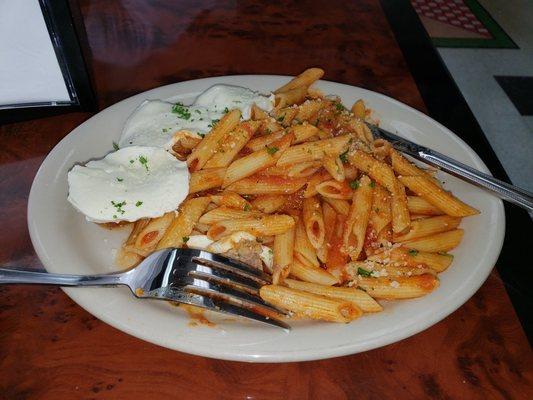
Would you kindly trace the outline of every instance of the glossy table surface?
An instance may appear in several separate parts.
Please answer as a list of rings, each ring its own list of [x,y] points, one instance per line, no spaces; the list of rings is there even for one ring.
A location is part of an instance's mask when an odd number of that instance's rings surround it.
[[[59,288],[10,286],[0,288],[0,399],[139,399],[162,398],[199,399],[237,398],[242,399],[349,399],[531,399],[532,359],[531,349],[498,274],[494,271],[479,291],[460,309],[428,330],[395,344],[361,354],[314,362],[283,364],[248,364],[207,359],[167,350],[127,335],[101,322],[76,305]],[[157,86],[190,79],[229,74],[295,74],[310,66],[320,66],[326,70],[326,79],[364,87],[393,97],[422,111],[427,111],[422,98],[378,0],[277,2],[217,1],[173,2],[81,0],[80,5],[88,40],[87,56],[100,108],[104,108],[126,97]],[[3,228],[0,232],[0,262],[5,265],[41,268],[29,240],[26,216],[27,199],[32,180],[41,162],[58,141],[92,114],[72,113],[0,127],[0,216]]]

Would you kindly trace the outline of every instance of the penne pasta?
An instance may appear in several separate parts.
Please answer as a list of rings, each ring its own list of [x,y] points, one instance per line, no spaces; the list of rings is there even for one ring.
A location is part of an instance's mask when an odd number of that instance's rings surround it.
[[[217,204],[240,210],[248,211],[251,210],[251,205],[248,201],[238,194],[230,191],[223,192],[219,203]],[[213,196],[211,196],[211,200],[213,201]]]
[[[376,237],[377,237],[382,230],[391,223],[392,218],[391,211],[391,198],[389,193],[381,186],[376,184],[373,189],[372,200],[372,207],[370,215],[369,224]]]
[[[263,176],[255,175],[240,180],[229,185],[226,189],[242,195],[262,195],[267,194],[276,195],[291,194],[296,192],[306,184],[306,178],[285,178],[277,176]]]
[[[278,130],[278,131],[260,136],[255,137],[247,142],[244,148],[251,152],[255,152],[263,149],[267,146],[280,139],[287,134],[287,130]]]
[[[194,226],[210,202],[211,201],[209,197],[200,197],[187,200],[181,205],[177,215],[173,220],[158,244],[156,249],[160,249],[174,247],[183,247],[186,242]]]
[[[320,264],[317,257],[316,251],[309,239],[303,222],[301,218],[296,222],[295,235],[295,241],[294,248],[295,258],[303,264],[310,266],[316,267],[318,268]]]
[[[198,222],[202,224],[211,225],[218,222],[226,220],[237,219],[254,218],[258,218],[265,215],[259,211],[251,210],[240,210],[232,208],[225,206],[220,206],[204,214],[200,217]]]
[[[366,116],[366,108],[363,100],[359,98],[353,105],[351,109],[351,111],[354,115],[357,118],[364,119]]]
[[[427,178],[432,179],[432,176],[426,173],[425,171],[409,161],[398,152],[393,149],[390,150],[391,164],[393,169],[398,175],[413,176],[422,176]]]
[[[259,171],[275,165],[276,163],[289,146],[293,139],[293,134],[287,134],[280,139],[274,142],[269,146],[236,160],[231,163],[226,170],[226,172],[222,186],[227,187],[232,183],[249,176],[253,175]]]
[[[408,248],[420,251],[429,252],[446,252],[458,246],[463,236],[464,232],[462,229],[456,229],[450,231],[436,234],[417,239],[402,242],[403,245]]]
[[[319,170],[321,166],[321,162],[303,162],[305,163],[300,163],[289,167],[287,174],[287,176],[292,177],[306,177],[314,174]],[[279,168],[285,169],[283,166]]]
[[[218,168],[214,169],[209,169],[197,171],[190,174],[189,187],[189,194],[195,193],[219,187],[222,185],[224,177],[226,172],[226,168]]]
[[[175,217],[175,212],[169,212],[158,218],[151,219],[149,223],[140,231],[135,240],[134,245],[139,252],[144,252],[145,256],[155,249],[156,245],[161,239]]]
[[[343,152],[347,146],[350,139],[350,135],[344,135],[333,138],[304,143],[289,147],[282,155],[279,159],[277,163],[278,166],[284,166],[298,163],[321,160],[327,155],[337,155]]]
[[[426,215],[432,216],[435,215],[440,215],[445,214],[441,210],[433,205],[423,198],[418,196],[407,196],[407,202],[409,211],[411,214]]]
[[[429,178],[421,176],[402,176],[398,179],[412,191],[426,200],[450,216],[463,217],[478,214],[479,211],[463,202],[451,194],[440,187]]]
[[[269,118],[268,112],[264,110],[259,107],[254,103],[251,108],[251,120],[257,121],[260,120],[264,120]]]
[[[372,205],[372,196],[373,190],[370,179],[365,175],[363,175],[360,180],[359,187],[354,191],[351,209],[347,221],[346,230],[344,231],[343,240],[344,246],[350,257],[353,261],[357,260],[363,248],[364,242]],[[353,234],[355,238],[355,245],[350,244],[350,235]]]
[[[329,204],[324,202],[322,205],[322,209],[324,224],[324,240],[322,245],[317,250],[317,255],[321,262],[325,264],[327,260],[327,256],[335,228],[336,216],[337,215],[335,209]]]
[[[325,234],[324,220],[320,203],[317,197],[313,195],[313,197],[303,199],[302,217],[306,232],[310,242],[315,249],[319,248],[323,245]]]
[[[216,125],[212,130],[210,134],[205,137],[192,152],[187,159],[187,163],[191,171],[197,171],[203,168],[209,159],[214,155],[220,144],[224,142],[224,140],[228,134],[230,132],[236,127],[240,120],[241,114],[239,110],[235,109],[227,113]]]
[[[317,119],[316,117],[319,111],[326,106],[327,102],[320,99],[307,100],[302,104],[298,108],[298,112],[295,119],[299,121],[308,121],[316,125],[317,123]]]
[[[290,311],[298,315],[320,320],[335,322],[349,322],[361,316],[363,311],[353,303],[341,299],[329,298],[311,293],[286,287],[274,285],[267,285],[260,288],[260,295],[262,299],[277,307]]]
[[[447,269],[453,260],[453,256],[449,254],[433,253],[420,251],[403,247],[394,247],[394,248],[370,255],[366,260],[389,264],[393,266],[404,267],[408,266],[413,267],[427,266],[436,272],[441,272]]]
[[[273,284],[277,284],[285,279],[289,275],[293,261],[293,256],[295,233],[295,228],[293,227],[283,233],[277,235],[274,237],[273,250],[273,256],[274,260],[273,267],[273,275],[272,280]]]
[[[314,138],[318,138],[319,129],[312,125],[305,122],[303,124],[292,126],[289,131],[294,134],[294,144],[302,143]]]
[[[331,179],[331,175],[327,171],[323,170],[320,170],[310,177],[307,182],[306,188],[303,195],[304,198],[312,197],[318,193],[316,189],[319,184],[324,181]]]
[[[287,201],[287,196],[283,195],[260,195],[255,198],[251,203],[253,208],[268,214],[275,212],[281,208]]]
[[[367,174],[378,183],[386,188],[390,192],[394,194],[396,187],[394,186],[395,178],[392,168],[385,163],[375,159],[370,155],[360,150],[356,150],[356,151],[348,155],[348,159],[351,164]]]
[[[336,199],[329,197],[322,197],[323,202],[329,204],[336,212],[337,213],[347,216],[349,214],[350,208],[350,204],[345,200],[340,199]]]
[[[337,218],[331,240],[327,256],[326,267],[327,271],[336,277],[341,281],[345,281],[345,267],[349,257],[346,251],[343,238],[346,224],[347,217],[337,213]]]
[[[435,217],[418,219],[411,222],[410,229],[407,233],[400,235],[394,235],[394,242],[401,242],[409,240],[416,239],[442,232],[453,230],[457,228],[461,222],[461,218],[445,215]]]
[[[290,275],[299,279],[303,281],[317,284],[330,286],[338,283],[338,280],[324,269],[323,268],[307,265],[296,260],[295,259],[290,269]]]
[[[275,94],[274,105],[277,108],[281,108],[296,104],[302,103],[305,99],[307,94],[307,86],[300,86],[298,87],[281,92]]]
[[[208,238],[212,240],[217,240],[223,236],[239,231],[247,232],[255,236],[260,236],[279,235],[294,227],[295,222],[291,216],[285,215],[266,215],[258,218],[246,218],[235,220],[224,220],[213,224],[207,233]]]
[[[396,277],[392,278],[384,277],[375,278],[371,277],[359,277],[357,280],[357,285],[368,293],[371,297],[379,299],[404,299],[420,297],[429,293],[439,286],[439,279],[434,274],[424,274],[422,275],[407,277]]]
[[[320,68],[309,68],[286,84],[274,91],[275,94],[281,93],[290,90],[300,87],[308,87],[313,83],[318,80],[324,75],[324,71]]]
[[[280,124],[285,127],[288,127],[295,118],[298,112],[298,108],[292,106],[290,107],[286,107],[278,109],[275,108],[273,111],[275,120]]]
[[[340,182],[333,180],[329,180],[324,182],[317,184],[316,186],[316,190],[322,197],[326,198],[330,198],[340,200],[347,200],[352,198],[353,192],[349,184],[344,181]]]
[[[215,153],[207,162],[204,167],[204,169],[226,167],[230,164],[245,145],[255,133],[260,125],[260,122],[254,121],[248,121],[240,124],[232,131],[228,133],[228,134],[220,144]]]
[[[379,312],[383,310],[383,307],[364,291],[359,289],[347,287],[338,287],[326,286],[321,284],[302,282],[291,279],[285,279],[284,284],[290,288],[304,291],[331,298],[335,298],[348,301],[357,305],[364,313]]]
[[[338,156],[332,156],[326,155],[323,160],[323,165],[326,170],[335,180],[342,183],[345,179],[344,167],[341,160]]]
[[[407,204],[407,198],[405,193],[405,189],[402,183],[395,178],[394,177],[393,183],[392,200],[391,204],[392,222],[392,228],[393,232],[399,234],[404,232],[410,228],[411,220]]]

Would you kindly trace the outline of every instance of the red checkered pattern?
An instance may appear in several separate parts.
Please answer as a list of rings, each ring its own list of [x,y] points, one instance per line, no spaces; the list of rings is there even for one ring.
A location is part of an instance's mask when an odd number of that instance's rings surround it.
[[[491,36],[489,32],[465,4],[463,0],[410,0],[413,6],[418,14],[434,20],[470,31],[484,36],[490,38]]]

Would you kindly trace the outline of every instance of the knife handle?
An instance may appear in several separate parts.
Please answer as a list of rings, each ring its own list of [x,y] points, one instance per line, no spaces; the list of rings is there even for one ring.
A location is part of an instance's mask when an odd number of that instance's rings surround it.
[[[479,171],[431,149],[424,148],[423,150],[419,148],[418,152],[408,153],[412,156],[426,163],[439,168],[448,173],[474,185],[488,190],[496,194],[500,197],[527,210],[531,213],[533,210],[533,194],[525,190],[502,181]]]

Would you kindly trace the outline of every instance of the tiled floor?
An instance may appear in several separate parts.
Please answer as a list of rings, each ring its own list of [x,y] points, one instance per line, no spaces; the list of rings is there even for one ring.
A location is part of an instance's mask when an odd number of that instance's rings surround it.
[[[438,48],[439,52],[486,135],[493,148],[513,183],[533,191],[533,116],[522,115],[494,76],[533,77],[533,0],[478,0],[482,5],[517,45],[518,49],[464,48]]]

